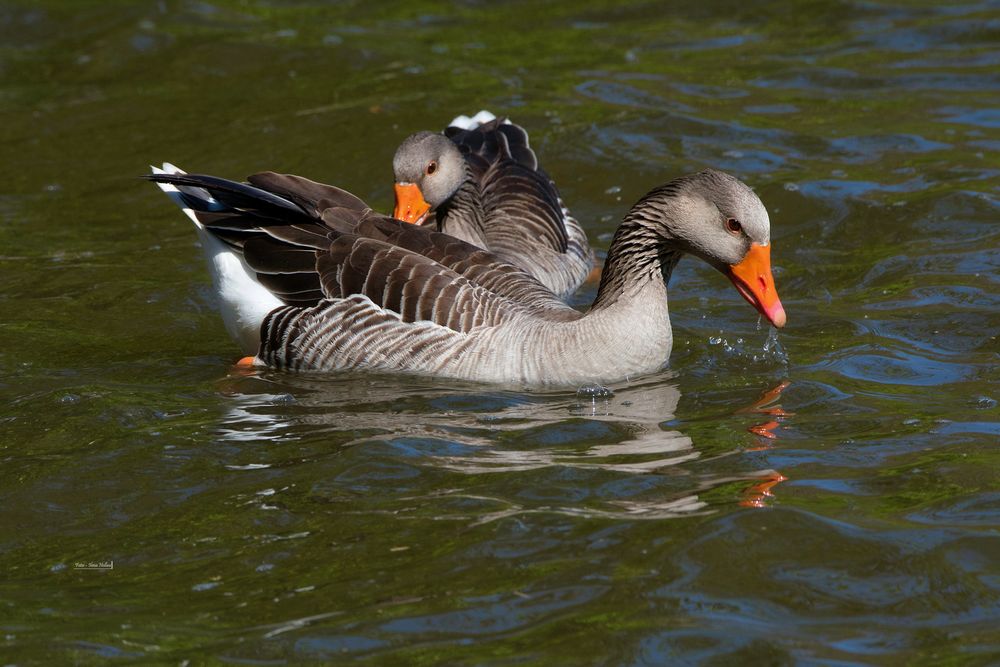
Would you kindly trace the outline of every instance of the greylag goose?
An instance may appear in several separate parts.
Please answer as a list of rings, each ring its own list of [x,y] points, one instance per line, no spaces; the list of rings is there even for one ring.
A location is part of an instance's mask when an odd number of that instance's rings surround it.
[[[443,133],[421,132],[408,137],[398,148],[393,161],[395,180],[395,218],[416,224],[435,222],[438,230],[493,252],[497,257],[524,270],[562,298],[568,297],[586,280],[594,265],[594,256],[583,230],[564,205],[553,181],[540,167],[525,130],[506,119],[498,119],[485,110],[473,117],[458,116]]]
[[[769,214],[752,190],[733,176],[710,170],[679,178],[649,192],[629,210],[611,242],[596,300],[586,315],[568,306],[531,276],[487,251],[446,234],[377,214],[348,192],[299,177],[266,172],[249,177],[247,184],[183,172],[169,164],[148,176],[184,209],[199,230],[228,330],[257,365],[296,370],[396,372],[506,384],[576,386],[589,382],[614,382],[661,369],[669,358],[672,341],[666,287],[673,269],[684,252],[696,255],[729,277],[741,295],[778,328],[786,319],[770,270]]]

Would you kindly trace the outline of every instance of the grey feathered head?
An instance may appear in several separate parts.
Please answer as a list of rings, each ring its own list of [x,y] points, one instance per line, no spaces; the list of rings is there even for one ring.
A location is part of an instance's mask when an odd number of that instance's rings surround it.
[[[421,225],[430,214],[454,195],[466,178],[464,157],[452,141],[440,134],[429,132],[419,132],[405,139],[397,150],[393,160],[396,200],[394,218]]]

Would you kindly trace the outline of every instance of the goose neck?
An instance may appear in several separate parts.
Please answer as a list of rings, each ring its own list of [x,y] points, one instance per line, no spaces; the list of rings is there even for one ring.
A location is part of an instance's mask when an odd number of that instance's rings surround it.
[[[437,208],[436,213],[439,230],[483,248],[488,247],[486,236],[483,212],[483,201],[482,194],[467,163],[465,167],[466,177],[452,196]]]
[[[664,291],[673,270],[683,253],[674,239],[666,234],[666,227],[662,222],[662,212],[654,218],[649,206],[644,206],[645,201],[640,201],[626,217],[617,230],[609,248],[593,310],[599,311],[610,307],[624,299],[629,300],[636,298],[652,286],[654,292]]]

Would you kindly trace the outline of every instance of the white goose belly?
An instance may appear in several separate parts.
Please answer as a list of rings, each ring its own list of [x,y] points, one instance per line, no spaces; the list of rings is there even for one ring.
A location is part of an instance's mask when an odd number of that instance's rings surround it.
[[[596,313],[572,322],[524,321],[468,334],[469,340],[460,354],[453,355],[448,368],[440,369],[450,376],[490,382],[510,382],[534,385],[578,386],[588,382],[612,382],[660,370],[668,360],[671,351],[672,337],[664,301],[663,308],[644,313],[637,319],[617,319],[612,313]]]

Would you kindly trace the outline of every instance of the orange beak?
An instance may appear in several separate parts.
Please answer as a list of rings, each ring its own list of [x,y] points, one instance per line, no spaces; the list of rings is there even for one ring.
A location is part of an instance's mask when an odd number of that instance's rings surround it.
[[[770,258],[770,246],[753,243],[744,259],[737,264],[730,266],[727,274],[741,295],[776,327],[781,328],[786,324],[786,314],[778,297],[771,269]]]
[[[424,199],[419,187],[412,183],[395,183],[395,202],[394,217],[405,222],[417,225],[423,225],[431,206]]]

